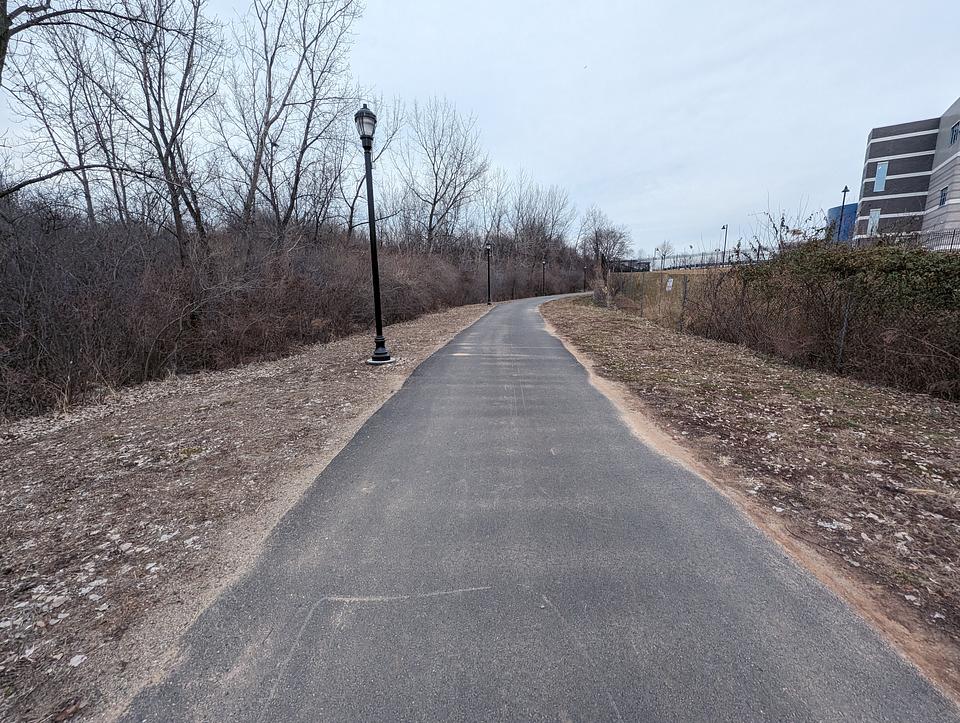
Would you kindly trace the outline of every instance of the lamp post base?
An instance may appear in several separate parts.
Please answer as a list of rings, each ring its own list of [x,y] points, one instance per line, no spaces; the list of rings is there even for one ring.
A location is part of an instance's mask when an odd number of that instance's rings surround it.
[[[395,361],[386,348],[385,343],[385,339],[382,335],[375,336],[375,350],[371,358],[367,360],[367,364],[374,365],[382,365],[392,363]]]

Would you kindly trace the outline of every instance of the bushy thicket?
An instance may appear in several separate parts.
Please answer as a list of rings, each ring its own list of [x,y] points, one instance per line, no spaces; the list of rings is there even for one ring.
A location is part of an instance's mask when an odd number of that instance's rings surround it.
[[[244,232],[242,245],[228,229],[209,236],[210,256],[182,267],[175,246],[166,235],[115,224],[89,226],[81,219],[26,213],[14,225],[4,225],[0,237],[0,413],[8,418],[73,403],[98,391],[146,381],[170,373],[219,368],[283,355],[299,344],[324,341],[371,327],[373,319],[368,240],[361,234],[349,239],[336,227],[308,233],[294,229],[277,238],[267,228]],[[434,255],[383,246],[380,252],[382,296],[386,324],[414,318],[422,313],[486,299],[486,260],[481,250]],[[496,299],[515,298],[540,293],[541,260],[493,254],[493,290]],[[578,255],[563,250],[552,258],[546,273],[546,292],[575,291],[583,276]]]
[[[863,380],[955,399],[960,398],[960,255],[906,246],[879,246],[864,248],[824,245],[815,241],[787,249],[768,262],[703,276],[691,289],[684,313],[684,326],[688,331],[720,340],[739,343],[803,366],[849,375]]]
[[[215,368],[285,353],[294,344],[319,341],[367,327],[372,321],[368,243],[367,166],[373,169],[384,307],[387,323],[443,307],[485,298],[485,247],[492,247],[496,298],[515,298],[539,292],[546,262],[546,292],[578,288],[587,264],[627,253],[628,235],[595,207],[582,216],[576,241],[569,233],[577,213],[565,189],[493,167],[481,141],[478,120],[442,97],[378,102],[350,76],[349,54],[362,4],[356,0],[252,0],[225,25],[209,15],[206,0],[157,0],[148,4],[122,1],[65,16],[43,3],[22,13],[44,16],[44,23],[20,23],[21,43],[12,46],[3,92],[21,118],[11,147],[17,149],[0,170],[0,415],[18,415],[69,403],[95,389],[134,383],[176,371]],[[378,117],[368,159],[354,121],[360,106]]]

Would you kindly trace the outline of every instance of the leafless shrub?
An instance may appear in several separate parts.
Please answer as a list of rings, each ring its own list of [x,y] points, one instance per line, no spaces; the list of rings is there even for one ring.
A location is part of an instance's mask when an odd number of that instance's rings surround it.
[[[108,6],[55,2],[13,7],[18,35],[29,31],[29,41],[11,51],[7,85],[23,122],[18,131],[24,150],[0,174],[0,415],[18,415],[66,405],[110,389],[172,373],[227,366],[286,353],[299,344],[325,340],[365,328],[372,323],[365,168],[351,115],[362,97],[372,102],[349,76],[346,53],[360,6],[355,0],[256,0],[225,32],[205,14],[205,0],[124,0]],[[579,290],[587,260],[568,236],[576,213],[564,189],[489,170],[476,121],[444,100],[380,106],[373,160],[383,303],[387,323],[486,298],[486,247],[490,247],[492,294],[497,300]],[[603,258],[626,250],[626,233],[593,208],[583,226],[581,245]]]
[[[825,247],[812,243],[787,251],[769,263],[703,275],[697,280],[687,306],[685,328],[693,333],[742,344],[800,365],[853,376],[863,380],[953,398],[960,398],[960,309],[956,302],[960,288],[960,256],[901,246],[860,249]]]

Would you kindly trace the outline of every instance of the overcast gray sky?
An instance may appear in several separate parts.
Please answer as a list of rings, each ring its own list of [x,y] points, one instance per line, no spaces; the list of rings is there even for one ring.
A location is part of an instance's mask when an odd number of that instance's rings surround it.
[[[751,234],[758,212],[786,210],[793,218],[838,205],[844,183],[857,192],[867,132],[871,127],[940,115],[960,94],[960,49],[954,5],[948,0],[915,0],[911,2],[743,1],[628,2],[616,1],[533,3],[516,0],[369,0],[356,29],[351,61],[357,82],[386,98],[425,99],[432,95],[447,96],[461,111],[475,115],[493,163],[514,172],[524,169],[537,182],[564,186],[580,211],[595,203],[631,231],[635,249],[649,252],[664,239],[680,250],[719,243],[721,224],[730,223],[731,239]],[[225,18],[246,10],[245,0],[211,0],[212,9]]]
[[[718,240],[722,223],[730,222],[731,235],[750,232],[754,214],[769,208],[812,212],[838,204],[844,183],[857,192],[867,134],[870,127],[940,115],[960,93],[960,46],[955,8],[948,0],[902,2],[744,1],[627,2],[612,1],[536,3],[507,0],[452,2],[446,0],[369,0],[357,26],[352,67],[359,83],[389,97],[412,99],[444,94],[462,110],[475,114],[493,162],[514,171],[524,168],[539,183],[564,185],[580,210],[594,203],[631,230],[635,247],[649,251],[664,238],[679,247]]]

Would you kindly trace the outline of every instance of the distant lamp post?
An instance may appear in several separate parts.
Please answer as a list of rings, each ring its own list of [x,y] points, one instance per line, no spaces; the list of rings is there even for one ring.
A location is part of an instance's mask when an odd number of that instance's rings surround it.
[[[587,292],[587,271],[588,267],[584,265],[583,270],[583,292]]]
[[[355,115],[355,121],[364,152],[368,214],[375,320],[375,351],[367,363],[373,365],[387,364],[395,361],[390,355],[386,347],[383,332],[378,263],[374,200],[372,178],[372,166],[371,153],[377,117],[364,103],[362,107]]]
[[[722,227],[724,234],[723,248],[721,260],[721,266],[725,265],[726,259],[727,236],[728,232],[728,225],[724,224]]]
[[[546,261],[545,258],[542,262],[542,270],[541,291],[541,295],[545,295],[545,269]]]
[[[492,305],[491,288],[491,246],[488,242],[485,247],[487,266],[487,305]]]
[[[845,185],[842,192],[842,200],[837,228],[837,236],[836,238],[837,242],[841,242],[842,230],[842,226],[845,207],[845,201],[846,197],[849,192],[849,187]]]

